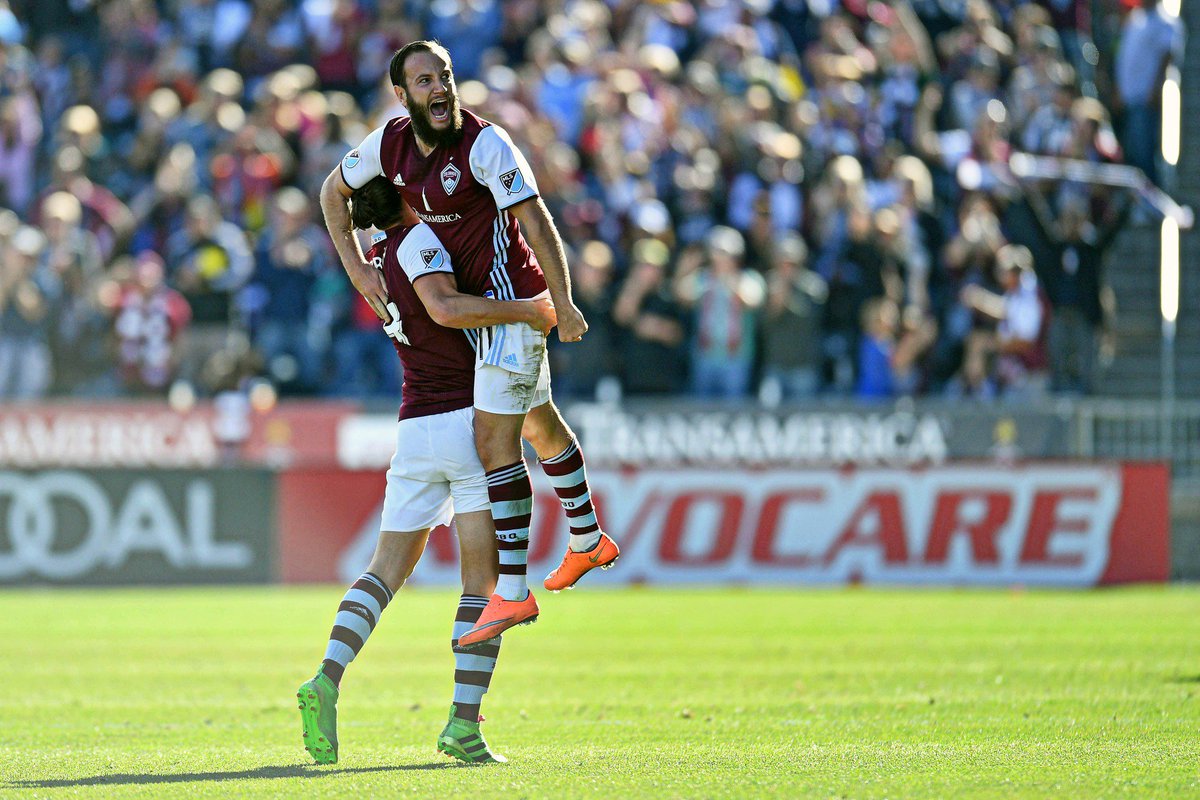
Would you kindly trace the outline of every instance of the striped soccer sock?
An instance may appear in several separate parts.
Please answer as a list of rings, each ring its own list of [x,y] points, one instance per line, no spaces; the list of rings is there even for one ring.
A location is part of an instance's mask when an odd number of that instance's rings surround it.
[[[496,532],[499,560],[499,572],[496,593],[506,600],[523,600],[528,592],[526,572],[532,504],[532,489],[525,463],[521,461],[487,472],[488,490]]]
[[[363,647],[393,595],[384,582],[378,576],[368,572],[359,577],[346,593],[338,609],[323,662],[323,673],[338,687],[346,667],[357,655]]]
[[[500,648],[502,637],[496,637],[468,650],[458,650],[458,637],[473,627],[489,599],[485,597],[463,593],[460,600],[452,632],[452,647],[455,659],[454,692],[455,717],[472,722],[477,722],[483,696],[488,690]]]
[[[596,546],[600,539],[600,528],[591,499],[583,455],[576,442],[573,438],[571,443],[562,453],[541,462],[543,470],[548,477],[558,496],[567,517],[570,530],[569,549],[575,552],[584,552]]]

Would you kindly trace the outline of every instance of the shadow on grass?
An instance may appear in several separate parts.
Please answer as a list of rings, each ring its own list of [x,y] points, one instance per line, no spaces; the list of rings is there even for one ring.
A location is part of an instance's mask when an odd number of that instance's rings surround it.
[[[434,770],[461,766],[455,762],[438,761],[429,763],[329,769],[313,765],[268,766],[238,771],[161,774],[122,774],[100,775],[70,779],[18,780],[0,783],[0,788],[17,789],[80,787],[85,786],[116,785],[160,784],[195,782],[214,782],[251,779],[316,778],[342,774],[355,774],[418,770]]]
[[[1193,683],[1200,684],[1200,674],[1196,675],[1179,675],[1168,679],[1167,683],[1186,684]]]

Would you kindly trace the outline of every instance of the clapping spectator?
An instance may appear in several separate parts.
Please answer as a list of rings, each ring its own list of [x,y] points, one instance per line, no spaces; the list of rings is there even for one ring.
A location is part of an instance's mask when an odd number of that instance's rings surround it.
[[[690,269],[679,270],[675,278],[676,297],[683,306],[692,309],[694,334],[692,345],[692,393],[698,397],[739,399],[747,394],[756,353],[755,335],[758,312],[765,299],[765,286],[762,277],[744,266],[745,245],[743,237],[733,228],[718,226],[710,232],[708,239],[709,262]]]
[[[1041,397],[1049,386],[1049,367],[1047,343],[1049,326],[1049,306],[1034,271],[1032,256],[1028,248],[1020,245],[1006,245],[997,254],[997,277],[1004,294],[997,294],[977,285],[967,287],[961,296],[964,305],[996,321],[995,333],[977,331],[968,344],[967,362],[975,372],[978,363],[995,353],[995,377],[1004,396],[1026,400]]]
[[[777,244],[767,278],[767,294],[760,320],[764,385],[774,387],[763,391],[790,400],[814,397],[820,388],[822,363],[821,324],[829,289],[824,280],[807,268],[808,250],[802,238],[791,235]]]
[[[51,309],[53,291],[36,268],[46,248],[46,240],[41,232],[29,226],[22,226],[14,231],[6,231],[2,262],[0,266],[0,400],[27,400],[39,398],[48,390],[53,375],[49,342],[52,322]],[[5,218],[4,227],[9,228],[9,220]]]
[[[193,377],[208,354],[223,346],[232,323],[235,319],[233,297],[252,275],[254,263],[246,237],[241,229],[222,218],[216,203],[211,197],[201,196],[189,201],[184,227],[168,239],[166,258],[170,266],[169,279],[173,286],[178,287],[191,307],[194,322],[183,367],[185,377]]]
[[[897,305],[890,298],[880,297],[866,301],[862,310],[862,332],[859,345],[855,396],[865,399],[883,399],[913,394],[918,387],[921,377],[917,362],[933,342],[936,334],[936,327],[914,308],[902,319]]]
[[[311,204],[299,189],[288,187],[277,192],[273,204],[272,223],[260,237],[256,255],[256,269],[252,286],[258,321],[255,342],[274,381],[294,391],[313,392],[319,388],[330,333],[316,312],[318,305],[314,301],[316,288],[323,275],[336,267],[331,258],[327,234],[313,222]]]
[[[113,269],[119,281],[116,285],[113,330],[115,336],[120,380],[124,390],[136,394],[162,394],[176,377],[183,357],[187,329],[191,320],[191,310],[183,295],[165,285],[165,270],[162,258],[146,250],[134,260],[127,260]]]

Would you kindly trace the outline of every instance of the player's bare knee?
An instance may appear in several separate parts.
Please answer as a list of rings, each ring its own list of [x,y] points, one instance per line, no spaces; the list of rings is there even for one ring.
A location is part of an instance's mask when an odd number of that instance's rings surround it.
[[[517,426],[504,424],[481,420],[477,418],[474,435],[478,454],[485,469],[491,470],[511,464],[521,458],[520,440]]]
[[[530,410],[525,419],[522,430],[522,437],[530,443],[541,458],[550,458],[562,452],[572,441],[573,433],[551,401]]]

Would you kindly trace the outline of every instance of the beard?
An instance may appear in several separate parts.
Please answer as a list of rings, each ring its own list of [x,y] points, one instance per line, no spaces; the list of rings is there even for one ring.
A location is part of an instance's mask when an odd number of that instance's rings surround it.
[[[409,112],[414,131],[419,138],[431,146],[452,145],[456,143],[461,139],[463,132],[463,125],[461,109],[459,105],[457,94],[449,94],[448,98],[450,126],[442,130],[436,129],[433,125],[429,104],[422,106],[414,103]]]

